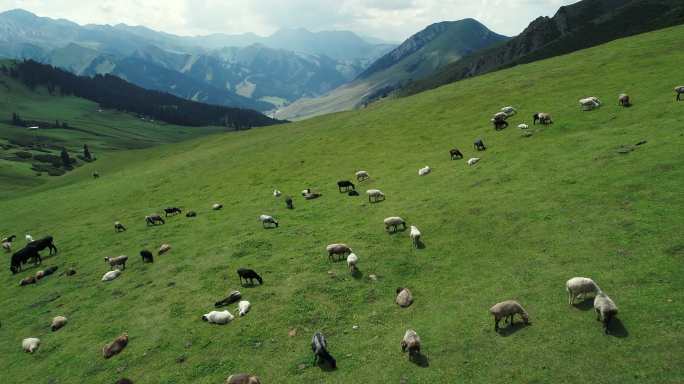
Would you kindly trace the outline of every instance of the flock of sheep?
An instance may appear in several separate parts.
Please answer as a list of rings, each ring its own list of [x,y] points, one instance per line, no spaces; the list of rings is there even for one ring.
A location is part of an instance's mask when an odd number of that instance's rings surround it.
[[[583,300],[593,296],[597,320],[602,322],[604,332],[608,334],[610,321],[618,314],[618,308],[614,302],[592,279],[584,277],[574,277],[565,282],[569,305],[573,305],[579,297]],[[51,235],[36,241],[27,234],[27,245],[12,255],[11,271],[17,273],[23,264],[33,259],[36,264],[40,263],[40,250],[48,247],[56,252]],[[514,315],[519,315],[525,325],[530,323],[528,313],[518,301],[506,300],[493,305],[489,310],[494,319],[494,329],[498,333],[501,320],[513,325]],[[326,247],[329,259],[334,262],[345,256],[350,273],[356,273],[359,258],[348,245],[336,243]],[[337,368],[336,362],[328,350],[328,344],[323,333],[317,332],[312,337],[311,346],[315,361]],[[400,343],[402,351],[407,352],[411,361],[420,356],[421,340],[415,329],[407,329]],[[104,259],[111,269],[103,275],[101,281],[111,281],[119,277],[125,269],[128,256],[123,255],[116,257],[108,257]],[[217,308],[238,302],[237,311],[240,317],[245,316],[251,308],[251,302],[242,299],[241,292],[233,291],[226,298],[215,303]],[[128,333],[124,333],[102,348],[103,358],[109,358],[123,351],[128,343]],[[234,320],[234,316],[227,310],[219,311],[214,310],[201,316],[202,321],[217,324],[226,324]],[[516,109],[509,106],[496,113],[491,120],[496,131],[508,127],[507,119],[516,114]],[[395,303],[404,309],[415,301],[409,288],[401,287],[396,290]],[[250,374],[236,374],[227,377],[226,384],[260,384],[260,378]],[[405,220],[395,216],[384,219],[385,230],[390,233],[408,229]],[[241,280],[253,284],[255,280],[263,285],[263,279],[253,269],[241,268],[236,272]],[[586,112],[601,107],[601,102],[596,96],[579,99],[580,108]],[[54,273],[58,267],[52,267],[23,279],[19,285],[28,285]],[[22,350],[31,353],[40,347],[40,338],[29,337],[22,340]],[[279,228],[279,223],[273,216],[264,214],[257,218],[264,228]],[[385,195],[380,189],[368,189],[366,193],[371,204],[385,200]],[[421,244],[421,231],[414,225],[410,225],[409,236],[414,247],[419,248]],[[339,191],[354,196],[358,195],[352,182],[344,180],[337,183]],[[550,114],[541,112],[533,115],[533,123],[554,124]],[[166,224],[164,218],[156,213],[145,217],[145,223],[149,226]],[[68,320],[63,316],[55,316],[49,328],[54,332],[64,327]],[[9,253],[17,236],[11,236],[0,240],[2,248]],[[318,198],[322,195],[308,188],[302,191],[302,196],[307,200]],[[153,253],[143,249],[140,254],[144,263],[154,263]],[[632,105],[629,95],[621,94],[618,98],[618,105],[626,107]],[[358,183],[370,179],[368,171],[358,171],[355,175]],[[182,213],[180,207],[165,208],[165,217]],[[477,139],[472,146],[479,151],[485,151],[486,147],[482,139]],[[451,160],[463,159],[461,151],[455,148],[450,151]],[[418,170],[418,175],[424,177],[433,171],[428,165]],[[171,250],[171,245],[162,244],[157,255],[163,255]],[[115,232],[124,232],[127,228],[118,221],[114,223]],[[675,90],[678,102],[684,92],[684,86],[677,86]],[[284,197],[287,209],[294,209],[292,197]],[[467,163],[471,166],[478,162],[480,158],[470,158]],[[278,199],[283,193],[276,189],[272,195]],[[220,210],[223,206],[217,203],[212,206],[212,210]],[[133,383],[128,379],[120,379],[117,384]],[[75,274],[75,270],[71,269],[63,273],[69,276]],[[195,217],[197,213],[189,210],[186,217]],[[517,126],[523,130],[529,127],[523,123]]]

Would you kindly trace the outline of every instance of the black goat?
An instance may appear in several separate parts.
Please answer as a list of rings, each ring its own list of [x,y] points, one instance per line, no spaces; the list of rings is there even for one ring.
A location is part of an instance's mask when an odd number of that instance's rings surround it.
[[[344,193],[353,190],[355,190],[355,186],[352,182],[347,180],[342,180],[344,181],[339,181],[337,182],[338,188],[340,193]]]
[[[11,258],[11,264],[10,269],[12,274],[16,274],[22,269],[22,265],[26,263],[33,258],[35,265],[39,265],[42,261],[42,259],[38,251],[38,247],[32,246],[30,242],[28,245],[13,254]]]
[[[243,285],[242,279],[243,280],[244,279],[246,283],[248,279],[251,285],[254,285],[253,280],[256,279],[259,283],[261,285],[263,284],[263,280],[254,270],[250,269],[242,268],[237,269],[237,273],[240,279],[240,284]]]
[[[149,226],[150,225],[157,225],[157,223],[165,224],[165,222],[163,218],[159,215],[158,214],[154,214],[145,217],[146,224]]]
[[[293,209],[293,201],[291,197],[289,196],[288,195],[285,199],[285,201],[287,209]]]
[[[139,252],[142,258],[143,263],[152,263],[154,262],[153,253],[148,250],[143,250]]]
[[[482,139],[477,139],[474,143],[473,145],[475,150],[479,151],[483,151],[486,150],[486,147]]]
[[[313,336],[311,344],[312,351],[314,355],[314,364],[325,363],[332,369],[336,369],[336,361],[330,354],[327,350],[327,343],[325,337],[320,332],[316,332]]]
[[[53,243],[53,236],[46,236],[42,238],[31,242],[27,244],[27,247],[31,246],[37,248],[37,251],[41,251],[48,247],[50,251],[49,254],[50,255],[56,254],[58,251],[57,247]]]
[[[164,208],[165,216],[167,217],[170,215],[174,215],[182,213],[181,209],[177,207],[167,207],[169,208]]]
[[[460,151],[460,150],[455,148],[450,150],[450,154],[451,160],[463,159],[463,155]]]
[[[229,305],[238,301],[242,298],[241,293],[238,291],[232,291],[227,297],[215,303],[215,307],[219,307]]]

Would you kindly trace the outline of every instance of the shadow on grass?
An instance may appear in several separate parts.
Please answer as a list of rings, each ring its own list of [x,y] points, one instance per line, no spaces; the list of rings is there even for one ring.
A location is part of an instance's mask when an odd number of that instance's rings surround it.
[[[322,370],[326,372],[331,372],[336,370],[336,367],[333,367],[328,361],[320,360],[316,365]]]
[[[608,335],[619,338],[625,338],[629,336],[629,332],[619,318],[613,318],[609,324],[608,329]]]
[[[593,298],[587,298],[581,302],[572,304],[573,307],[577,309],[582,311],[586,311],[593,310]]]
[[[416,244],[416,248],[421,250],[426,248],[426,247],[425,243],[421,240],[418,240]]]
[[[359,280],[359,279],[363,278],[364,274],[360,269],[356,268],[351,274],[351,276],[355,279]]]
[[[507,337],[511,335],[512,335],[520,330],[525,328],[530,325],[532,324],[530,323],[526,324],[523,322],[515,322],[505,327],[499,328],[498,333],[500,335],[503,337]]]
[[[427,357],[423,354],[419,352],[409,358],[410,361],[414,364],[420,367],[424,368],[429,367],[429,361]]]

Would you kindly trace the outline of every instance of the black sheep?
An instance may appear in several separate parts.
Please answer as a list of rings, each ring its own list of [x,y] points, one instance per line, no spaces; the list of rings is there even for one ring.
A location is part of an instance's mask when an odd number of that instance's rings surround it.
[[[145,217],[146,223],[148,226],[151,225],[157,225],[157,223],[165,224],[165,222],[161,216],[157,214],[153,214]]]
[[[322,362],[328,364],[331,369],[336,369],[336,361],[330,354],[327,350],[327,343],[325,338],[320,332],[316,332],[313,336],[311,344],[312,351],[314,355],[314,364],[318,364]]]
[[[450,150],[450,154],[451,160],[463,159],[463,154],[461,153],[459,149],[458,149],[455,148]]]
[[[170,207],[168,208],[164,208],[165,216],[167,217],[170,215],[174,215],[182,213],[181,209],[177,207]]]
[[[259,283],[261,285],[263,284],[263,280],[254,270],[250,269],[242,268],[237,269],[237,273],[239,276],[241,285],[243,284],[242,281],[244,279],[246,283],[248,279],[251,285],[254,285],[253,280],[256,279]]]
[[[474,143],[473,145],[475,150],[479,151],[483,151],[486,150],[486,147],[482,139],[477,139]]]
[[[153,253],[148,250],[143,250],[139,252],[142,258],[143,263],[153,263]]]
[[[289,196],[288,195],[285,199],[286,207],[289,209],[293,209],[293,201],[291,197]]]
[[[338,188],[340,193],[344,193],[349,191],[351,190],[355,190],[355,186],[354,185],[351,181],[345,180],[343,181],[339,181],[337,182]]]

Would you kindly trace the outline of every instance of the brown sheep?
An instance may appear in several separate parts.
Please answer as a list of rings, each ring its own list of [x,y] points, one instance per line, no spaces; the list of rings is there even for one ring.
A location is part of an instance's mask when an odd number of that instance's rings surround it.
[[[118,337],[113,341],[103,347],[102,351],[104,359],[108,359],[119,353],[127,346],[129,337],[127,333],[124,333]]]

